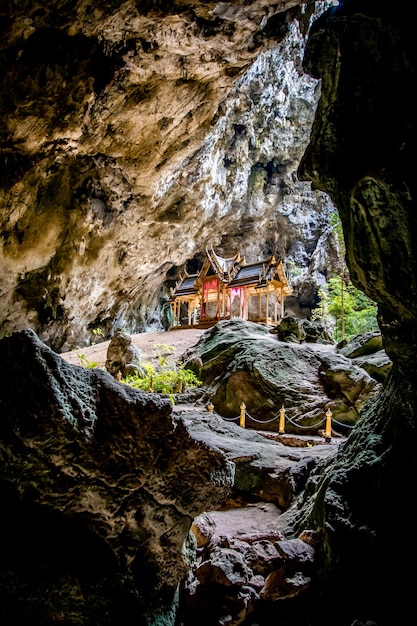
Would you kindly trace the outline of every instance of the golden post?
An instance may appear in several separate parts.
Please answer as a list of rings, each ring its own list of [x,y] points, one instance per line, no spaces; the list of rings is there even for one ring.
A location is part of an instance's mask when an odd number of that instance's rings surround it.
[[[282,408],[280,410],[279,429],[279,434],[284,434],[285,432],[285,410],[283,405]]]
[[[211,413],[213,413],[214,409],[214,407],[212,403],[210,402],[207,406],[208,411]]]
[[[240,407],[240,426],[243,428],[245,428],[245,414],[246,406],[244,402],[243,401]]]
[[[332,413],[330,409],[331,408],[329,408],[326,413],[326,418],[325,437],[325,441],[330,443],[331,439],[331,423]]]

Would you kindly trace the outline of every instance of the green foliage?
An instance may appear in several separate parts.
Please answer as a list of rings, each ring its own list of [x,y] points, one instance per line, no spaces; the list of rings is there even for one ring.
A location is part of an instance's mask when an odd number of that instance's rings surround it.
[[[142,372],[130,375],[120,381],[134,388],[149,392],[163,393],[169,396],[173,405],[174,403],[174,395],[183,391],[188,388],[195,388],[201,386],[202,382],[197,377],[191,370],[186,369],[171,357],[177,348],[161,343],[155,343],[149,357],[155,361],[142,361],[140,364]],[[98,362],[89,362],[84,353],[76,353],[81,365],[87,369],[91,369],[100,365]]]
[[[75,353],[78,358],[81,366],[87,369],[92,369],[100,366],[99,362],[93,361],[89,361],[83,353]]]
[[[200,386],[201,382],[192,371],[181,367],[177,367],[173,369],[168,369],[165,365],[158,368],[151,363],[142,364],[146,375],[142,378],[137,374],[128,376],[121,381],[134,388],[149,392],[153,392],[165,394],[169,396],[173,405],[174,403],[174,394],[182,392],[187,388],[194,388]]]
[[[337,211],[335,211],[330,213],[329,220],[331,226],[335,237],[338,248],[339,255],[345,255],[345,245],[344,240],[343,229],[339,214]]]
[[[172,360],[168,359],[167,356],[175,352],[176,348],[167,344],[161,343],[155,343],[151,355],[152,356],[157,358],[160,366],[162,368],[166,367]]]
[[[103,330],[100,328],[98,327],[91,330],[95,338],[97,337],[101,337],[104,336]],[[92,345],[96,345],[96,343],[95,339],[92,341]]]
[[[343,339],[348,339],[356,335],[371,331],[378,330],[377,313],[377,305],[349,281],[349,274],[345,264],[345,245],[342,224],[338,212],[334,211],[330,215],[330,224],[332,228],[336,243],[340,266],[340,275],[329,279],[327,285],[321,288],[318,293],[320,300],[318,308],[313,312],[312,319],[319,319],[337,342]]]
[[[328,280],[328,284],[319,290],[320,302],[318,308],[313,312],[312,319],[319,319],[330,331],[335,341],[340,341],[342,338],[342,287],[343,289],[343,294],[344,338],[348,339],[356,335],[371,331],[378,331],[377,312],[377,305],[352,284],[342,281],[340,277],[334,277]]]
[[[162,393],[169,396],[173,405],[174,403],[174,394],[182,392],[187,388],[194,388],[200,386],[202,383],[192,371],[181,366],[174,360],[167,358],[166,354],[172,354],[175,350],[175,348],[166,344],[158,343],[153,346],[152,356],[156,359],[156,364],[151,362],[143,362],[141,364],[146,376],[141,376],[138,374],[130,375],[121,381],[134,388],[150,392]]]
[[[286,273],[290,281],[294,278],[302,275],[302,269],[296,265],[294,261],[290,259],[287,259],[285,263],[285,267]]]

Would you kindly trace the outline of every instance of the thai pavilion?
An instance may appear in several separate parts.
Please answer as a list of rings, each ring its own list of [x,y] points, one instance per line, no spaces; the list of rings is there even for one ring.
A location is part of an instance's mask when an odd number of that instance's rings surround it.
[[[223,319],[230,319],[236,317],[256,322],[275,323],[284,316],[284,299],[293,292],[289,283],[281,260],[276,260],[273,255],[266,259],[252,263],[246,263],[244,258],[238,253],[230,258],[223,258],[217,255],[212,247],[206,249],[206,258],[200,271],[195,274],[183,273],[172,292],[169,301],[172,312],[171,328],[190,326],[207,327]]]

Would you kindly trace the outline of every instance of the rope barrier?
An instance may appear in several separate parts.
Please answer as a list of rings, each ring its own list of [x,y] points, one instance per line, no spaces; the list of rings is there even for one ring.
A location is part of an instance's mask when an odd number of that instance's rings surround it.
[[[290,418],[287,417],[287,421],[297,428],[302,429],[315,429],[319,427],[323,424],[325,420],[323,418],[321,421],[314,424],[304,426],[304,425],[299,424]]]
[[[239,419],[241,428],[245,428],[246,426],[245,420],[248,418],[258,424],[269,424],[279,419],[279,434],[285,434],[285,410],[283,405],[278,415],[266,420],[259,420],[253,417],[246,409],[246,405],[242,402],[239,415],[235,417],[227,417],[221,416],[224,421],[229,422],[234,422]],[[302,430],[308,430],[317,429],[325,423],[325,431],[324,435],[326,442],[331,442],[332,426],[332,422],[344,428],[354,429],[354,426],[344,424],[334,419],[332,421],[332,413],[330,409],[328,409],[324,418],[315,424],[301,425],[287,416],[286,420],[296,428]],[[210,402],[207,407],[209,412],[213,413],[214,407],[212,403]]]
[[[253,421],[260,424],[264,424],[271,423],[279,419],[279,416],[276,416],[270,419],[266,420],[259,420],[250,415],[247,411],[246,414],[252,421]]]
[[[333,418],[332,422],[333,421],[336,424],[344,428],[352,429],[356,426],[352,425],[344,424],[340,422]]]

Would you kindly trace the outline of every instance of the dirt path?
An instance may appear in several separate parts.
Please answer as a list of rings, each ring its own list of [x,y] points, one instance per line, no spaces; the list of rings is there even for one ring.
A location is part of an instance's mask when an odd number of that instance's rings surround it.
[[[179,330],[150,332],[141,333],[132,335],[133,344],[143,352],[148,355],[154,354],[160,344],[170,346],[175,349],[172,353],[177,359],[188,348],[196,344],[205,329],[177,329]],[[69,363],[77,365],[90,363],[97,363],[99,367],[104,367],[106,359],[107,351],[110,341],[106,341],[92,346],[76,349],[70,352],[62,353],[60,356],[64,358]]]

